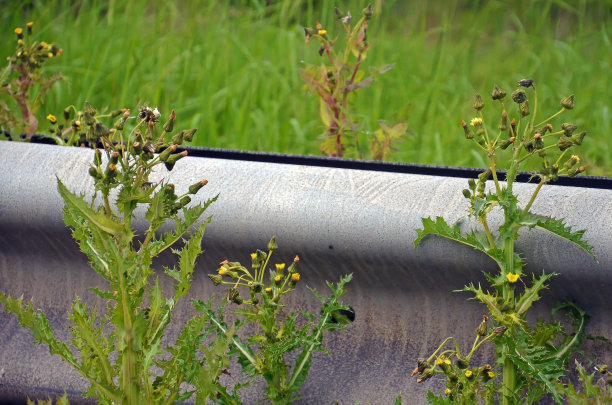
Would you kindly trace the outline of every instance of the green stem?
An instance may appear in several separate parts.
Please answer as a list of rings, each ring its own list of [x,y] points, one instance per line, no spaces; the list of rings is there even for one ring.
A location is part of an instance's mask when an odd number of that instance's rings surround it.
[[[495,242],[488,226],[488,223],[485,217],[484,217],[480,220],[483,225],[485,232],[485,233],[490,244],[490,246],[493,250],[496,247]]]
[[[553,115],[544,120],[536,125],[538,127],[539,127],[544,124],[551,120],[565,111],[565,110],[564,106],[562,109]]]
[[[530,199],[530,200],[526,206],[523,211],[523,215],[527,214],[537,195],[542,187],[545,183],[543,179],[542,179],[538,185],[536,189],[532,195]]]

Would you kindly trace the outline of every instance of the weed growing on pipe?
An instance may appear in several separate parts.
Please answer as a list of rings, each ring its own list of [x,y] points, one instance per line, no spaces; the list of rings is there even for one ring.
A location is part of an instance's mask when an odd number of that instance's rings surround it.
[[[419,359],[413,375],[418,375],[418,383],[438,374],[445,375],[447,388],[439,398],[430,392],[427,398],[433,403],[493,403],[497,401],[505,405],[520,403],[533,403],[548,395],[561,404],[568,389],[558,380],[566,375],[568,362],[587,336],[585,329],[588,317],[578,306],[570,302],[561,303],[552,311],[565,310],[572,321],[574,330],[569,334],[560,324],[541,321],[534,328],[526,323],[526,315],[556,272],[530,277],[523,272],[524,258],[515,251],[515,243],[522,228],[541,228],[576,244],[593,257],[592,248],[583,238],[584,230],[575,231],[561,220],[533,214],[531,208],[542,187],[562,176],[573,177],[585,171],[580,158],[571,152],[582,142],[586,132],[576,133],[576,125],[558,122],[557,117],[574,108],[574,95],[564,98],[559,111],[540,121],[536,120],[538,103],[535,80],[525,79],[518,82],[518,88],[512,93],[510,104],[506,101],[506,93],[495,85],[490,97],[499,107],[497,129],[489,124],[484,114],[485,104],[481,96],[476,96],[474,103],[475,116],[469,122],[461,121],[465,138],[488,159],[489,167],[475,179],[470,179],[463,194],[469,204],[469,214],[481,227],[462,234],[458,225],[449,225],[442,217],[422,219],[423,228],[417,230],[416,248],[426,236],[437,235],[468,245],[492,258],[499,267],[498,273],[486,274],[490,288],[469,284],[462,291],[473,293],[475,299],[486,305],[489,313],[476,328],[476,337],[470,350],[462,351],[453,337],[448,338],[427,358]],[[512,189],[520,166],[529,158],[541,161],[541,170],[532,176],[538,183],[528,201],[522,205]],[[492,363],[483,365],[473,364],[472,357],[485,342],[494,343],[497,355]],[[488,216],[495,209],[504,214],[504,223],[496,229],[489,228]],[[499,167],[507,169],[505,183],[498,179]]]

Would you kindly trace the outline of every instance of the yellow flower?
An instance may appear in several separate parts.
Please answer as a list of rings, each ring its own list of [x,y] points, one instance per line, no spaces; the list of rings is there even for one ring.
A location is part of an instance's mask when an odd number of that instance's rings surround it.
[[[327,34],[327,30],[321,29],[318,30],[318,35],[323,36]]]
[[[474,118],[470,121],[470,125],[474,127],[479,126],[483,124],[483,122],[482,118]]]
[[[436,365],[441,365],[445,362],[444,361],[442,358],[438,358],[437,362],[436,360]]]
[[[519,278],[519,276],[518,274],[508,273],[506,276],[509,282],[512,283],[516,283]]]
[[[448,388],[446,388],[444,392],[446,393],[444,394],[448,396],[451,392],[452,391]]]
[[[451,363],[452,362],[448,359],[445,359],[444,362],[446,365],[450,365]]]
[[[19,36],[23,34],[23,29],[19,27],[17,28],[15,28],[14,32]]]
[[[473,374],[471,370],[466,370],[465,372],[465,376],[468,378],[472,377]]]
[[[266,293],[270,293],[272,292],[272,288],[271,287],[267,287],[266,289],[265,287],[265,291]]]
[[[285,263],[281,263],[274,265],[276,266],[276,270],[280,272],[282,272],[283,271],[285,267]]]
[[[30,23],[29,21],[26,25],[26,27],[31,29],[33,27],[34,23],[30,21]]]
[[[252,260],[255,260],[257,258],[257,254],[255,253],[251,253],[251,255],[250,255]]]
[[[274,279],[274,280],[276,283],[280,283],[280,282],[282,278],[280,275],[277,275]]]
[[[223,275],[227,274],[227,269],[223,267],[222,267],[218,269],[218,273],[219,275]]]
[[[57,121],[56,117],[54,115],[50,114],[47,114],[49,115],[45,118],[52,124],[55,124]]]
[[[494,372],[490,371],[487,374],[490,379],[493,379],[495,376]]]
[[[298,282],[300,279],[300,274],[298,273],[293,273],[291,276],[291,280],[294,282]]]

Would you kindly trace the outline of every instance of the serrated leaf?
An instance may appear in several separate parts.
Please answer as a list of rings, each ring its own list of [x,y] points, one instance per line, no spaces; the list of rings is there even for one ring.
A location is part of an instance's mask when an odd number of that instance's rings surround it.
[[[543,289],[547,288],[545,283],[551,278],[558,274],[554,273],[548,274],[542,274],[539,279],[536,279],[534,275],[532,286],[525,288],[524,292],[520,295],[519,299],[515,306],[517,314],[521,315],[525,313],[532,305],[536,301],[540,299],[539,292]]]
[[[98,228],[105,232],[116,236],[120,235],[125,231],[125,227],[121,224],[116,222],[111,218],[99,212],[94,211],[84,199],[69,191],[57,177],[58,187],[59,191],[67,206],[81,213],[81,215]]]
[[[531,220],[528,226],[541,228],[573,243],[577,245],[583,249],[597,262],[596,258],[592,251],[593,247],[586,242],[583,237],[585,230],[572,231],[572,227],[565,224],[563,219],[557,219],[546,217],[541,217],[530,214],[525,217],[525,221]]]

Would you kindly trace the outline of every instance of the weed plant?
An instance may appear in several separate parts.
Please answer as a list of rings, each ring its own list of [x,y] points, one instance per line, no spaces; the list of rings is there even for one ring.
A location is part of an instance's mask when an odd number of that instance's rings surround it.
[[[343,10],[361,10],[366,2],[348,1],[339,3],[328,0],[222,1],[168,3],[156,0],[121,2],[50,0],[6,3],[0,12],[3,25],[12,29],[34,20],[42,38],[52,38],[65,50],[63,55],[47,67],[51,75],[62,71],[71,81],[56,84],[40,117],[56,113],[71,104],[81,105],[87,100],[104,110],[136,103],[158,106],[163,112],[180,105],[178,112],[186,126],[201,128],[196,145],[236,149],[320,155],[317,136],[325,131],[319,117],[319,106],[309,98],[298,72],[307,64],[320,65],[320,56],[303,42],[303,28],[318,20],[324,28],[339,27],[333,11],[335,6]],[[492,81],[507,89],[514,85],[506,77],[547,77],[538,89],[551,95],[541,102],[541,109],[554,110],[556,100],[573,91],[577,92],[576,124],[587,127],[603,141],[595,143],[587,139],[581,147],[590,174],[610,174],[611,144],[606,135],[612,132],[612,96],[604,84],[611,81],[610,61],[601,55],[612,54],[612,23],[608,17],[612,4],[608,1],[582,0],[573,2],[525,1],[474,2],[437,0],[425,2],[373,1],[374,18],[368,22],[368,38],[372,45],[362,69],[396,63],[392,73],[378,77],[376,85],[361,91],[353,106],[364,129],[375,131],[378,120],[407,123],[414,137],[390,157],[395,161],[479,167],[487,162],[479,153],[467,153],[455,130],[458,117],[469,113],[463,101]],[[14,36],[0,36],[0,57],[10,56],[14,47]]]

